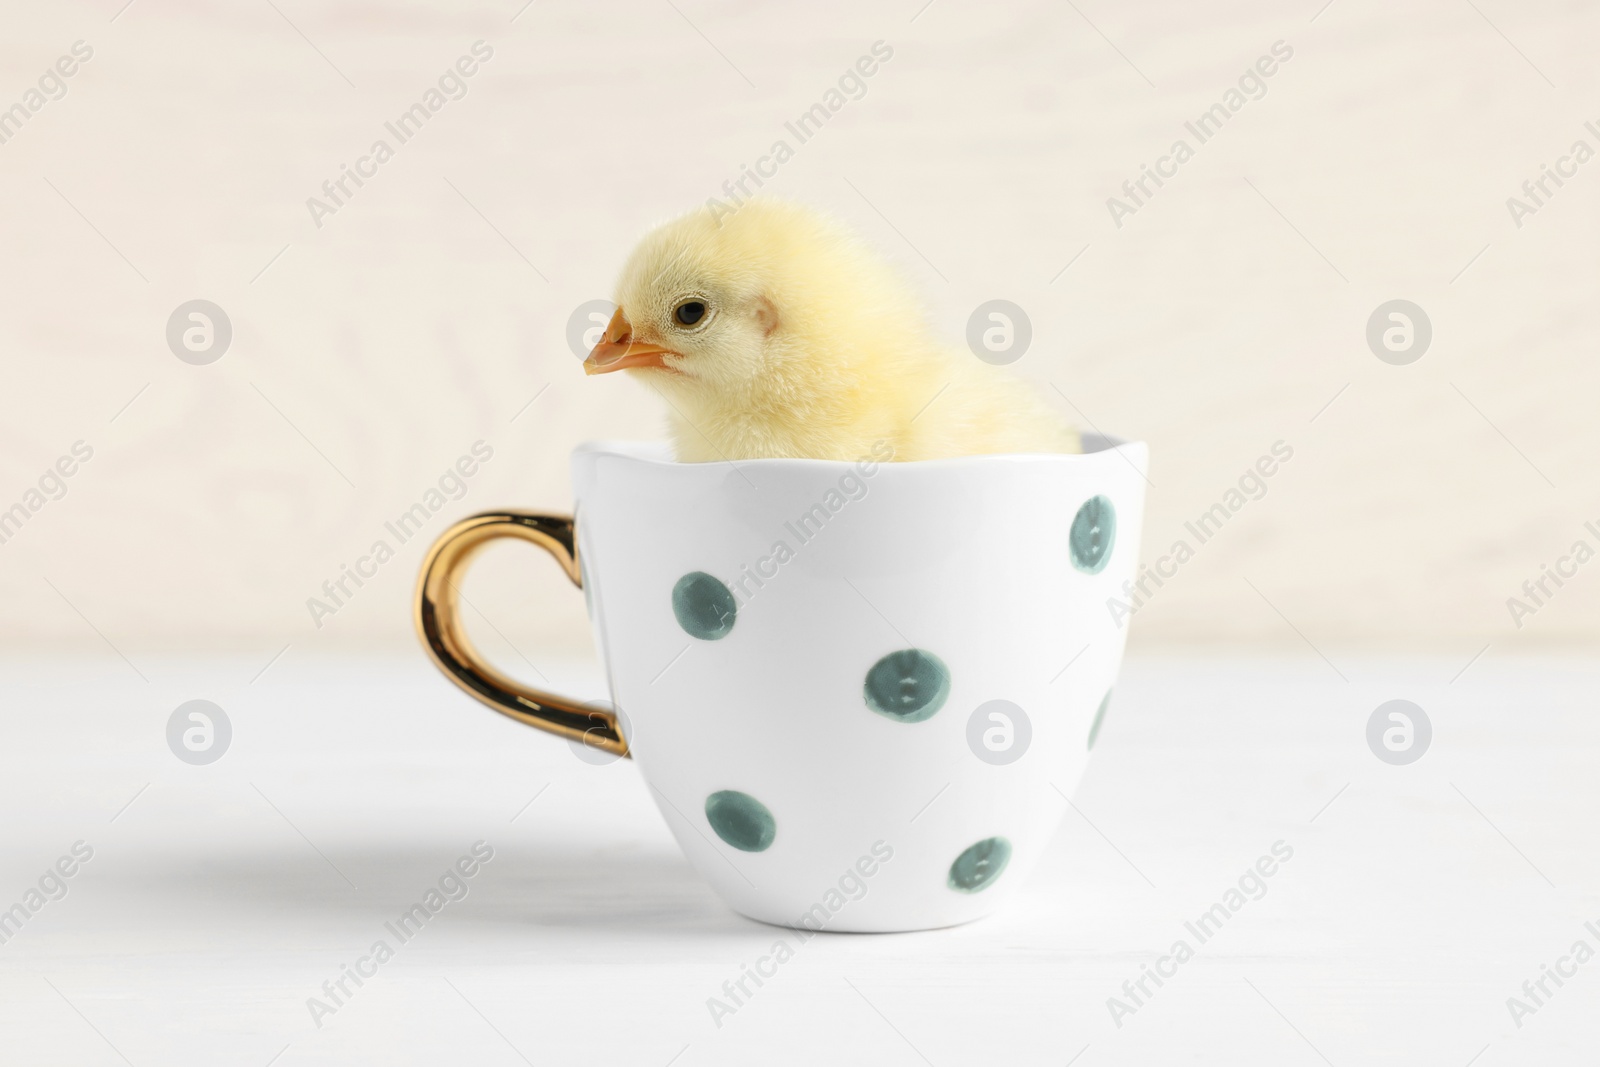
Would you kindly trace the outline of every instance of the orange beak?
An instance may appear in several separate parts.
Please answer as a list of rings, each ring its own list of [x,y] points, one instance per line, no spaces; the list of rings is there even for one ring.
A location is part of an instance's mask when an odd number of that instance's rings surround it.
[[[664,361],[664,355],[678,354],[661,346],[633,340],[629,322],[619,307],[611,319],[600,341],[595,345],[584,364],[586,374],[602,374],[634,367],[649,367],[671,371]]]

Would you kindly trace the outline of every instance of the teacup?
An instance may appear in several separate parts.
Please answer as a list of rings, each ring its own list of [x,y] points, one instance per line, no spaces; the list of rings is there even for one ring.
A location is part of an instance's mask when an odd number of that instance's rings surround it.
[[[633,757],[688,861],[736,912],[770,924],[841,931],[902,931],[960,924],[990,913],[1013,892],[1046,847],[1084,767],[1109,705],[1126,635],[1110,603],[1134,576],[1144,499],[1146,446],[1086,434],[1083,454],[991,455],[897,464],[885,447],[856,463],[784,458],[692,464],[673,462],[663,445],[590,442],[573,453],[576,517],[503,511],[473,516],[444,533],[423,563],[415,620],[432,659],[463,689],[499,712],[603,751]],[[473,649],[456,603],[462,572],[476,549],[499,537],[517,537],[547,548],[584,592],[613,703],[606,709],[529,687],[494,669]]]

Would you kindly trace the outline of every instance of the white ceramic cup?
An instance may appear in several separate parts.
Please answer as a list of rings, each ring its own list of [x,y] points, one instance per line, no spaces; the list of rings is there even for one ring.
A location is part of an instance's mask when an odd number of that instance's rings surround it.
[[[686,464],[672,462],[663,446],[591,442],[572,456],[577,518],[504,512],[474,516],[444,533],[424,564],[417,600],[418,627],[435,662],[468,692],[512,717],[635,759],[665,819],[693,866],[736,912],[772,924],[838,931],[902,931],[960,924],[990,913],[1015,890],[1046,846],[1068,804],[1110,701],[1126,638],[1108,603],[1134,575],[1144,498],[1146,446],[1086,435],[1083,455],[996,455],[907,463],[883,462],[888,452],[855,463],[794,459]],[[456,606],[456,575],[479,546],[499,536],[520,537],[550,549],[583,587],[615,709],[599,709],[526,687],[488,667],[467,641]]]

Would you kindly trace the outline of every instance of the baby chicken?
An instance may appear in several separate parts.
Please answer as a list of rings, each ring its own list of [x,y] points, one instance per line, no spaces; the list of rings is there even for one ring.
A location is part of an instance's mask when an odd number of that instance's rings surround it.
[[[891,268],[851,233],[813,209],[780,200],[754,199],[719,220],[709,209],[698,209],[649,233],[625,264],[618,287],[616,314],[584,364],[590,375],[627,369],[653,386],[669,403],[677,459],[689,462],[784,457],[854,460],[892,446],[894,460],[907,461],[992,453],[1080,451],[1079,435],[1048,407],[1029,385],[963,351],[953,351],[933,339],[917,301]]]

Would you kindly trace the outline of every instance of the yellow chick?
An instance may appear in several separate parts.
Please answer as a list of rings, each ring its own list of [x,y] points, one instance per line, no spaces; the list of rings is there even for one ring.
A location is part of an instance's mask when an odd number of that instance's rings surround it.
[[[651,385],[669,402],[677,459],[688,462],[783,457],[855,460],[891,446],[894,460],[911,461],[976,454],[1080,451],[1079,435],[1049,408],[1030,385],[964,351],[954,351],[934,339],[916,299],[891,267],[848,230],[813,209],[780,200],[754,198],[720,219],[700,208],[650,232],[630,257],[618,283],[616,314],[584,364],[590,375],[626,369]]]

